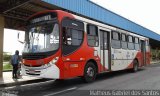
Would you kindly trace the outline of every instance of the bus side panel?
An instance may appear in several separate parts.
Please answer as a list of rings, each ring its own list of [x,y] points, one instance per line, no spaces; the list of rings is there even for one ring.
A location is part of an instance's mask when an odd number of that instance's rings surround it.
[[[146,40],[146,65],[150,64],[151,56],[150,51],[149,40]]]
[[[146,52],[146,65],[149,65],[150,63],[150,59],[151,61],[150,57],[151,59],[150,52]]]
[[[98,62],[100,62],[100,59],[98,55],[96,56],[94,56],[94,54],[95,48],[91,47],[89,47],[87,43],[86,34],[85,34],[83,43],[81,45],[76,51],[72,53],[62,57],[63,62],[64,66],[65,67],[63,72],[64,76],[62,77],[63,79],[66,78],[70,78],[78,76],[83,76],[84,72],[84,69],[87,62],[92,59],[93,60],[97,62],[97,65],[99,70],[102,65]]]
[[[136,57],[137,60],[138,58],[139,67],[142,67],[143,66],[142,62],[143,62],[141,58],[142,58],[142,53],[143,52],[139,51]]]
[[[130,62],[127,68],[128,69],[134,68],[133,67],[133,60],[136,59],[138,60],[139,66],[140,68],[142,65],[141,61],[142,63],[141,54],[142,54],[139,50],[138,52],[137,50],[136,55],[132,61]]]
[[[65,67],[64,72],[64,78],[68,78],[69,77],[70,78],[78,76],[82,76],[83,69],[84,65],[85,62],[80,62],[76,61],[78,62],[74,61],[70,61],[68,62],[64,62]]]

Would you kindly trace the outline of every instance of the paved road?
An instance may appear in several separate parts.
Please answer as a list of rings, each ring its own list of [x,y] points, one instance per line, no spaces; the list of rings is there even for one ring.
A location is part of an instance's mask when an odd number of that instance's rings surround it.
[[[2,94],[7,93],[14,94],[18,94],[18,96],[61,96],[85,96],[89,95],[90,91],[89,90],[132,90],[132,89],[137,90],[142,90],[146,89],[150,90],[151,89],[160,90],[160,65],[152,65],[141,69],[137,72],[136,73],[132,73],[128,71],[123,71],[108,73],[99,74],[95,82],[87,84],[82,81],[81,78],[76,78],[67,80],[60,82],[55,82],[54,80],[46,81],[48,82],[30,84],[26,85],[15,86],[11,87],[7,87],[0,90],[3,90]],[[86,90],[88,91],[83,91]]]

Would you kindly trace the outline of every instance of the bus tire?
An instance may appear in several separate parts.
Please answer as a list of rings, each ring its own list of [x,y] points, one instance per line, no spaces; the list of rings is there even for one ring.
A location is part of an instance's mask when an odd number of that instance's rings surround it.
[[[88,62],[85,67],[84,70],[84,77],[83,75],[84,80],[86,83],[93,82],[95,80],[97,72],[97,69],[93,62]]]
[[[133,63],[133,67],[132,71],[135,72],[139,71],[138,70],[139,64],[137,60],[134,60]]]

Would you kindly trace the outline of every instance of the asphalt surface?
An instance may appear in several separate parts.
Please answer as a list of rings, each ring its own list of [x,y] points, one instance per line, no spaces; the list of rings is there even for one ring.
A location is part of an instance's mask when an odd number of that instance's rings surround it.
[[[95,90],[160,90],[160,64],[155,64],[157,65],[151,65],[147,67],[143,68],[141,68],[138,72],[134,73],[131,72],[127,70],[128,71],[122,71],[107,73],[99,74],[97,77],[95,82],[91,83],[84,83],[84,81],[80,78],[75,78],[62,81],[59,81],[49,80],[45,82],[28,84],[24,85],[20,85],[9,87],[5,87],[0,89],[0,94],[6,96],[50,96],[86,96],[90,95],[91,96],[91,89],[92,91]]]

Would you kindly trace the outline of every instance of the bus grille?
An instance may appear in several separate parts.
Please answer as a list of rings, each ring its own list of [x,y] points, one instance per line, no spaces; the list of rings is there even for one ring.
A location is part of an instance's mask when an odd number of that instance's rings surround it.
[[[25,65],[23,66],[30,67],[41,67],[43,65]]]
[[[36,55],[38,54],[23,54],[22,57],[23,59],[32,60],[42,59],[46,57],[45,55],[40,54]]]
[[[25,70],[26,72],[26,74],[31,75],[40,75],[41,71],[37,70]]]

